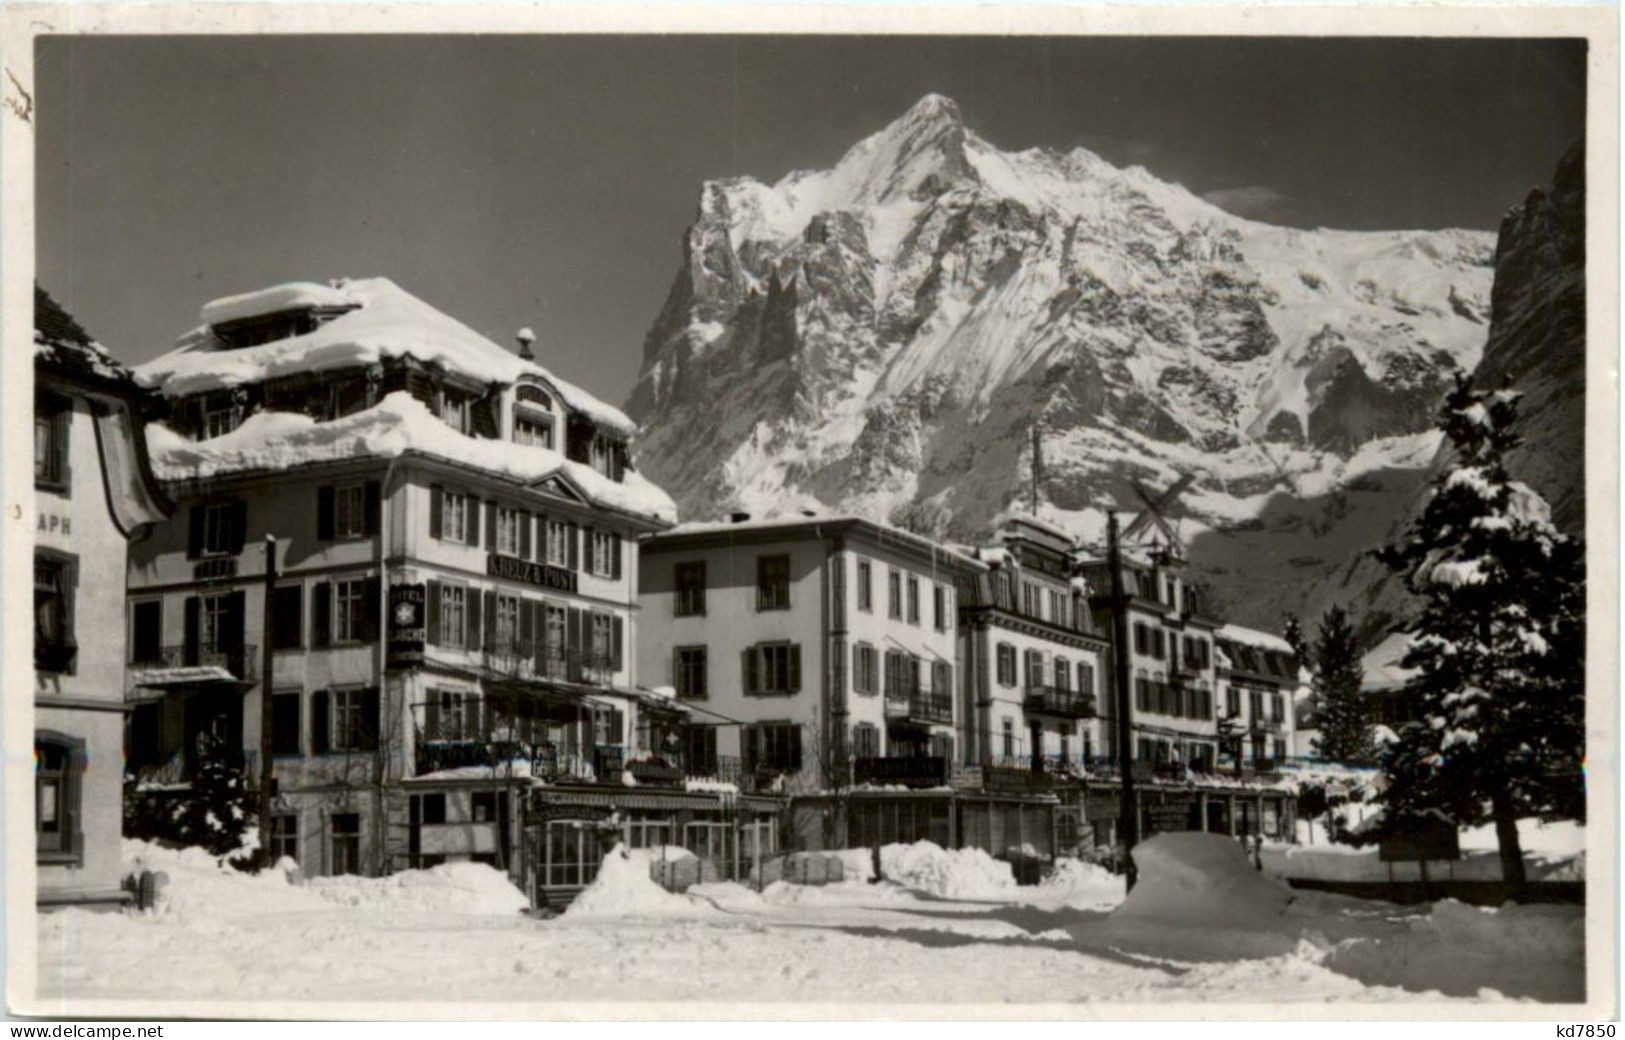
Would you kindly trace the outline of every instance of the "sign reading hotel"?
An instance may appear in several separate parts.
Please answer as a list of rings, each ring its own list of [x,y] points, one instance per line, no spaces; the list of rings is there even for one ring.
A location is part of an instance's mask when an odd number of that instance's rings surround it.
[[[574,571],[554,565],[534,562],[496,553],[488,553],[488,575],[523,582],[544,588],[573,593],[577,591],[577,576]]]
[[[387,653],[388,667],[395,668],[411,666],[422,662],[426,637],[426,586],[422,584],[401,584],[389,586],[389,619]]]

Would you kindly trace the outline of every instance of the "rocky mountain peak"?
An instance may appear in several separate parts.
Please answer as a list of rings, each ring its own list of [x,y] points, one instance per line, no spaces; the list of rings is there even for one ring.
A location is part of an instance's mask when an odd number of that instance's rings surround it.
[[[1489,311],[1491,236],[1466,230],[1362,232],[1278,228],[1233,216],[1140,168],[1119,169],[1067,141],[1007,153],[973,132],[951,99],[930,94],[823,170],[793,172],[771,186],[747,177],[706,183],[670,296],[646,337],[644,367],[627,409],[643,427],[639,464],[676,497],[686,516],[707,517],[731,502],[758,513],[806,499],[882,518],[910,508],[949,513],[955,536],[978,538],[1024,491],[1033,424],[1045,429],[1044,513],[1087,538],[1102,528],[1106,510],[1135,508],[1128,477],[1157,483],[1185,471],[1199,476],[1187,498],[1196,565],[1219,582],[1250,524],[1288,523],[1306,542],[1269,567],[1287,567],[1292,590],[1340,550],[1325,539],[1392,506],[1395,491],[1372,474],[1394,465],[1425,468],[1432,407],[1456,370],[1477,366]],[[1261,551],[1249,546],[1243,571],[1258,574]],[[1350,498],[1350,483],[1382,491]]]

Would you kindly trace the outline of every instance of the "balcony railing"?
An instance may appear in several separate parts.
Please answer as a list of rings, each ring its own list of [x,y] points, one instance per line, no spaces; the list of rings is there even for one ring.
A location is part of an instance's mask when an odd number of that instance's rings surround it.
[[[922,725],[951,725],[953,721],[953,706],[951,696],[945,693],[936,693],[923,690],[889,691],[885,697],[884,712],[888,722]]]
[[[781,776],[785,775],[789,770],[762,764],[749,763],[737,755],[711,755],[703,757],[684,757],[683,768],[687,778],[700,781],[713,781],[733,784],[743,793],[769,792],[775,789]]]
[[[1258,732],[1277,734],[1283,731],[1284,719],[1271,718],[1266,716],[1260,716],[1253,719],[1251,727],[1253,731]]]
[[[132,653],[131,667],[135,669],[150,669],[196,667],[220,667],[238,680],[252,682],[257,678],[258,646],[249,644],[212,648],[188,644],[153,648]]]
[[[1024,699],[1024,709],[1027,713],[1069,719],[1079,719],[1095,717],[1095,696],[1091,693],[1085,693],[1068,688],[1045,685],[1028,685]]]
[[[945,758],[938,756],[893,757],[862,756],[852,759],[854,784],[895,785],[914,787],[936,787],[946,783],[948,764]]]
[[[134,777],[140,787],[178,787],[188,785],[195,781],[201,766],[201,760],[182,751],[176,751],[163,761],[134,764],[127,767],[127,773]],[[259,758],[255,749],[228,749],[216,752],[228,766],[241,772],[252,788],[259,780]]]
[[[567,650],[538,641],[493,639],[482,649],[485,668],[502,675],[521,680],[543,681],[548,680],[594,685],[607,685],[614,677],[613,662],[609,654],[583,650]]]

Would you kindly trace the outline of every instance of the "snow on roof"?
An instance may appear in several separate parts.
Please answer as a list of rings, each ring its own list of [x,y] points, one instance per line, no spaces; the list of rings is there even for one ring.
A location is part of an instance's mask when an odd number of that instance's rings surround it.
[[[1403,667],[1400,663],[1413,638],[1409,632],[1395,632],[1390,634],[1372,650],[1362,657],[1362,688],[1369,691],[1394,689],[1403,686],[1416,674],[1416,670]]]
[[[664,491],[629,469],[622,484],[543,446],[469,437],[447,425],[404,390],[389,394],[375,407],[320,424],[304,414],[260,411],[228,434],[194,443],[159,422],[148,426],[148,442],[155,472],[162,481],[200,479],[233,473],[283,470],[304,464],[362,458],[394,458],[414,451],[527,484],[561,472],[596,503],[671,524],[676,522],[676,506]]]
[[[247,318],[259,317],[299,309],[354,306],[358,303],[348,291],[341,287],[301,281],[286,283],[210,301],[201,308],[200,317],[204,325],[213,326]]]
[[[1234,624],[1226,624],[1219,627],[1216,633],[1217,638],[1246,645],[1289,654],[1295,653],[1290,643],[1278,636],[1258,630]]]
[[[564,380],[537,363],[523,359],[383,277],[339,281],[330,287],[306,282],[288,284],[212,301],[203,308],[205,325],[181,337],[176,349],[135,368],[139,380],[171,397],[261,382],[278,376],[370,364],[384,358],[410,356],[424,363],[434,363],[481,382],[510,384],[528,375],[551,383],[566,407],[628,437],[636,427],[623,412]],[[294,306],[355,306],[309,333],[253,347],[227,349],[208,326],[226,320]]]
[[[128,384],[132,382],[131,370],[113,358],[105,346],[96,341],[49,293],[35,284],[34,345],[36,363],[52,364],[115,382]]]
[[[820,525],[860,524],[940,554],[960,560],[980,570],[984,565],[975,556],[967,554],[959,548],[940,543],[891,524],[848,513],[814,515],[796,514],[771,516],[737,521],[691,521],[682,523],[664,533],[663,537],[687,535],[770,530],[789,530]]]

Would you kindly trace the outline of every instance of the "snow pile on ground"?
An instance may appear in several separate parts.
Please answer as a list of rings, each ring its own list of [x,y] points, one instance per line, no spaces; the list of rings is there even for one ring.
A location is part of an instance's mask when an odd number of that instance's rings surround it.
[[[1253,867],[1241,845],[1232,838],[1198,831],[1159,834],[1133,848],[1132,856],[1138,869],[1138,882],[1115,913],[1118,917],[1174,921],[1190,928],[1242,923],[1251,924],[1283,914],[1294,893],[1286,886],[1263,876]]]
[[[1016,884],[1011,866],[976,848],[946,850],[930,841],[919,841],[912,844],[890,844],[880,848],[882,877],[907,887],[950,898],[998,898],[1010,895]]]
[[[870,882],[875,876],[873,850],[869,848],[857,848],[853,849],[830,850],[825,855],[839,859],[842,864],[843,872],[842,876],[844,881]]]
[[[127,875],[149,870],[167,876],[154,912],[159,915],[187,918],[211,915],[224,908],[296,911],[310,909],[314,902],[308,892],[289,883],[298,866],[286,856],[270,869],[255,874],[238,870],[228,863],[229,856],[216,856],[199,847],[169,848],[142,840],[124,839],[122,845],[124,870]]]
[[[1387,938],[1345,940],[1328,954],[1326,965],[1368,984],[1440,991],[1449,995],[1512,994],[1550,1001],[1578,1001],[1584,998],[1585,910],[1577,905],[1507,904],[1499,908],[1479,908],[1448,899],[1436,903],[1429,914],[1409,921],[1407,931]]]
[[[366,908],[412,909],[470,914],[514,914],[528,909],[529,901],[503,872],[484,864],[464,861],[441,864],[430,869],[405,871],[379,878],[364,878],[351,875],[310,879],[308,886],[314,894],[335,903]]]
[[[687,850],[671,847],[628,849],[618,842],[604,858],[595,879],[578,894],[565,911],[565,916],[578,917],[666,916],[673,913],[686,914],[696,910],[696,902],[663,889],[651,876],[651,864],[666,860],[693,856]]]
[[[1300,845],[1266,843],[1260,856],[1265,872],[1277,877],[1307,880],[1353,882],[1420,881],[1422,868],[1415,862],[1382,863],[1377,846],[1354,846],[1338,844]],[[1573,821],[1542,822],[1532,817],[1519,820],[1519,834],[1529,881],[1566,881],[1585,880],[1585,826]],[[1500,881],[1503,876],[1493,824],[1463,830],[1460,839],[1462,857],[1456,861],[1429,861],[1428,876],[1431,880]]]
[[[1050,904],[1077,909],[1112,909],[1123,901],[1125,890],[1125,879],[1096,864],[1069,857],[1056,859],[1053,873],[1038,885],[1029,889],[1017,889],[1023,902]]]

